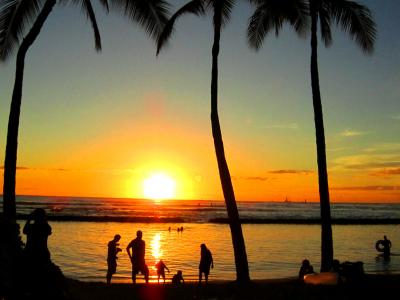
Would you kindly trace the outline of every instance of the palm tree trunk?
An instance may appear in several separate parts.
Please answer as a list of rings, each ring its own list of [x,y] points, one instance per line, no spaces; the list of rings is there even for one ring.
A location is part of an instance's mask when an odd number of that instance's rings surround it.
[[[237,282],[247,282],[250,280],[247,256],[239,215],[229,170],[225,157],[224,148],[218,114],[218,62],[220,35],[221,25],[220,18],[214,16],[214,41],[212,49],[212,69],[211,92],[211,119],[212,131],[217,161],[219,170],[220,178],[227,210],[229,221],[234,252],[237,278]],[[214,14],[218,15],[218,11]]]
[[[38,36],[43,25],[55,4],[56,4],[56,0],[47,0],[29,32],[22,42],[18,51],[16,61],[16,72],[8,125],[4,170],[3,199],[3,208],[4,216],[10,220],[16,220],[16,201],[15,197],[16,175],[17,160],[18,138],[20,112],[22,93],[25,57],[28,50]]]
[[[333,245],[329,193],[325,141],[323,115],[320,91],[319,80],[317,54],[317,26],[318,18],[314,2],[310,0],[311,26],[311,79],[313,99],[314,116],[316,133],[317,158],[318,168],[320,203],[321,225],[321,271],[328,271],[332,268],[333,254]]]

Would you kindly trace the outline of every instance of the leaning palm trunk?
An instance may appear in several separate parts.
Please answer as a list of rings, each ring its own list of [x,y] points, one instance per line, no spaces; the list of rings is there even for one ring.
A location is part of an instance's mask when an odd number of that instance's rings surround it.
[[[212,49],[212,68],[211,91],[211,119],[212,131],[217,161],[219,170],[220,178],[227,210],[229,221],[234,253],[237,277],[237,282],[246,282],[250,280],[247,256],[245,246],[239,215],[229,170],[225,157],[224,148],[218,114],[218,60],[220,36],[221,22],[218,17],[214,17],[214,41]]]
[[[11,105],[9,118],[6,149],[4,168],[3,202],[4,216],[11,220],[16,220],[16,204],[15,193],[16,173],[17,159],[18,137],[19,123],[22,94],[24,69],[26,53],[37,37],[46,20],[56,3],[56,0],[49,0],[45,2],[42,10],[38,16],[31,29],[21,44],[17,54],[16,63],[16,73]]]
[[[321,99],[319,83],[318,65],[317,58],[317,25],[318,17],[315,9],[312,4],[310,7],[311,19],[311,79],[313,99],[314,116],[316,133],[317,158],[318,168],[319,189],[320,199],[321,229],[321,271],[328,271],[331,269],[333,258],[333,245],[329,193],[325,141],[323,115]]]

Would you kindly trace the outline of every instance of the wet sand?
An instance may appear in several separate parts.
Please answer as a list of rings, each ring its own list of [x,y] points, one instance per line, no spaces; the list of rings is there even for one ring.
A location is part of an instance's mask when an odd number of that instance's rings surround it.
[[[91,299],[95,300],[99,299],[147,299],[151,300],[166,299],[241,299],[247,300],[254,299],[267,299],[280,300],[313,299],[317,300],[332,299],[338,300],[347,299],[369,299],[373,300],[395,298],[400,294],[400,275],[372,275],[368,274],[360,282],[344,284],[336,286],[315,286],[303,284],[294,279],[255,280],[247,285],[239,285],[234,282],[224,281],[215,281],[211,282],[207,285],[198,286],[197,282],[190,282],[178,287],[174,286],[170,283],[163,284],[151,283],[148,285],[140,283],[135,286],[131,284],[112,284],[108,287],[105,283],[95,282],[84,282],[68,279],[68,285],[71,299]]]

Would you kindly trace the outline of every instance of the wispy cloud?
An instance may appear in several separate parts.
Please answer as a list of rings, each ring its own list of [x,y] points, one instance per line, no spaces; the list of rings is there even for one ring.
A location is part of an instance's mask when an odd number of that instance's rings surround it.
[[[364,152],[370,153],[377,152],[385,153],[389,153],[393,152],[398,153],[400,152],[400,143],[380,143],[371,146],[365,149]]]
[[[282,129],[295,130],[299,130],[300,128],[298,124],[296,123],[290,123],[286,124],[269,124],[264,126],[265,129]]]
[[[370,133],[365,131],[360,131],[347,129],[345,130],[341,132],[340,131],[340,136],[345,137],[353,137],[365,135]]]
[[[338,187],[334,187],[330,188],[333,190],[350,191],[400,191],[400,186],[383,186],[377,185],[379,186],[352,186]]]
[[[270,179],[269,177],[263,176],[232,176],[232,180],[241,180],[258,181],[265,181]]]
[[[55,171],[68,171],[68,169],[60,168],[39,168],[33,167],[17,166],[16,169],[19,170],[38,170]],[[4,165],[2,166],[0,166],[0,170],[4,170]]]
[[[400,114],[396,114],[398,115],[393,115],[392,114],[391,119],[397,120],[400,120]]]
[[[350,169],[359,170],[363,169],[368,170],[368,169],[387,168],[393,168],[400,167],[400,156],[396,154],[397,155],[391,154],[377,154],[363,154],[347,156],[341,157],[334,160],[334,163],[337,167],[345,169]]]
[[[291,169],[293,170],[272,170],[267,173],[276,174],[302,174],[307,175],[315,172],[311,170],[295,170]]]
[[[391,169],[385,169],[379,170],[371,174],[371,175],[378,176],[385,176],[400,175],[400,168],[393,168]]]

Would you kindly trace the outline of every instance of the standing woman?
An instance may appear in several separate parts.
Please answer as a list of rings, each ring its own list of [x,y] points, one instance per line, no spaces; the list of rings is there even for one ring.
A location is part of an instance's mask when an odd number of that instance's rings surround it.
[[[199,267],[199,284],[201,284],[202,278],[202,273],[204,273],[206,283],[208,283],[208,276],[210,271],[210,267],[212,268],[214,267],[213,262],[211,251],[207,248],[205,244],[201,244],[200,249],[201,247],[201,255]]]

